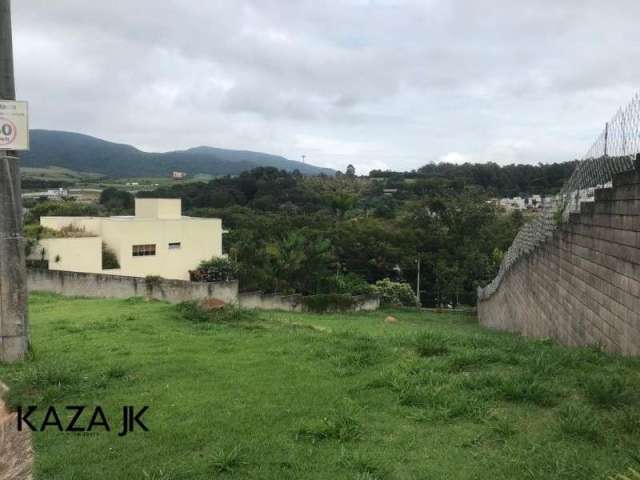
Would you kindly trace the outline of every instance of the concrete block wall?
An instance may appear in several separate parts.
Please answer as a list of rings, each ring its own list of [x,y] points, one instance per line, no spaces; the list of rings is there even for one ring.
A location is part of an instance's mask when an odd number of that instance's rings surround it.
[[[301,295],[291,295],[265,294],[261,292],[244,292],[239,294],[238,299],[239,306],[243,308],[254,309],[278,310],[291,311],[305,311]],[[380,297],[375,295],[361,295],[353,297],[355,301],[353,311],[374,311],[380,309]]]
[[[146,297],[176,303],[187,301],[195,301],[208,298],[215,298],[230,304],[236,304],[243,308],[269,310],[304,311],[301,295],[264,294],[260,292],[238,293],[238,281],[209,283],[162,279],[149,279],[135,277],[34,269],[29,269],[27,275],[27,283],[30,291],[48,292],[69,296],[124,299],[134,297]],[[380,306],[380,297],[364,295],[355,297],[354,311],[376,311]]]
[[[634,171],[614,176],[612,188],[597,190],[594,203],[582,203],[579,213],[572,213],[567,223],[560,226],[547,241],[528,255],[520,258],[506,274],[495,293],[477,303],[480,323],[484,326],[537,338],[552,338],[568,346],[582,346],[597,345],[608,351],[630,355],[640,355],[640,172]]]
[[[27,275],[27,284],[30,291],[57,293],[66,296],[74,296],[104,298],[117,298],[124,299],[137,296],[151,298],[176,303],[211,298],[215,298],[231,304],[237,303],[238,295],[238,281],[227,282],[201,283],[176,280],[159,279],[148,281],[143,278],[122,276],[44,270],[36,269],[29,269]]]

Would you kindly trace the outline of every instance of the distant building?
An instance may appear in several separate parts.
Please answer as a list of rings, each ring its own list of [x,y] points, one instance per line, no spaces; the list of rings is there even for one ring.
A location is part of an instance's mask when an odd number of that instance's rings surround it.
[[[534,194],[529,197],[521,198],[523,197],[502,198],[495,201],[499,206],[509,211],[518,210],[522,211],[527,210],[541,210],[543,207],[544,200],[541,195]]]
[[[47,190],[47,196],[51,198],[59,197],[60,198],[66,198],[69,196],[69,192],[67,189],[61,188],[57,188],[59,189],[51,189]]]
[[[519,197],[507,198],[503,198],[499,200],[499,205],[507,210],[526,210],[526,204],[525,199]]]
[[[181,199],[135,199],[135,216],[93,217],[41,217],[40,225],[59,231],[64,230],[78,233],[60,238],[43,238],[31,258],[40,259],[44,248],[44,259],[48,260],[50,270],[96,273],[141,277],[156,275],[169,279],[189,280],[189,270],[195,270],[201,261],[222,256],[222,223],[220,219],[186,217],[181,215]],[[107,247],[115,256],[119,268],[103,268],[103,247]]]
[[[389,196],[391,196],[397,193],[398,189],[394,188],[387,188],[383,189],[383,194]]]
[[[48,200],[60,200],[65,199],[70,197],[69,190],[63,188],[59,188],[57,189],[50,189],[45,192],[37,192],[23,193],[22,196],[24,198],[45,198]]]
[[[172,173],[172,178],[175,179],[180,180],[185,178],[189,175],[186,172],[174,171]]]

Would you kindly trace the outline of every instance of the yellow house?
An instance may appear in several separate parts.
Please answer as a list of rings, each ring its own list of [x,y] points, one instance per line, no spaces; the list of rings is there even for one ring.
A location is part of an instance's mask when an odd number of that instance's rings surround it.
[[[181,216],[181,199],[135,199],[135,216],[93,217],[41,217],[40,224],[54,230],[72,229],[83,233],[72,238],[46,238],[40,240],[40,244],[33,256],[40,257],[44,248],[44,258],[49,261],[49,269],[79,272],[108,274],[141,277],[156,275],[169,279],[189,280],[189,270],[195,269],[201,261],[222,256],[222,224],[220,219],[198,218]],[[112,251],[117,259],[120,268],[103,269],[103,246]]]

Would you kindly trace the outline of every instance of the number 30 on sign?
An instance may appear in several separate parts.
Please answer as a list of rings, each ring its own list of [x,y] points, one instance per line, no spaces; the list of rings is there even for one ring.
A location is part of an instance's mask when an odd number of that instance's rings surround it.
[[[28,102],[0,100],[0,150],[29,150],[28,112]]]

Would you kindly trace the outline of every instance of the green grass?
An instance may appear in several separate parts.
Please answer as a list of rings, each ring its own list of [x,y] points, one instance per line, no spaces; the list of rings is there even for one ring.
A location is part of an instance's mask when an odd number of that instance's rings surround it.
[[[92,173],[75,171],[61,167],[52,166],[44,168],[21,167],[21,176],[24,178],[41,180],[64,181],[74,182],[75,181],[95,181],[102,176],[101,175]]]
[[[622,358],[590,349],[567,349],[553,344],[480,329],[474,317],[396,310],[397,325],[383,322],[388,312],[324,315],[277,312],[226,312],[206,318],[194,316],[190,310],[160,302],[71,299],[39,294],[30,298],[34,348],[32,359],[19,365],[0,365],[0,378],[12,387],[8,399],[12,405],[57,405],[62,412],[65,405],[100,405],[108,415],[116,416],[123,405],[150,406],[144,418],[150,430],[117,437],[117,431],[82,434],[53,432],[35,433],[36,479],[330,479],[604,479],[640,466],[640,360]]]

